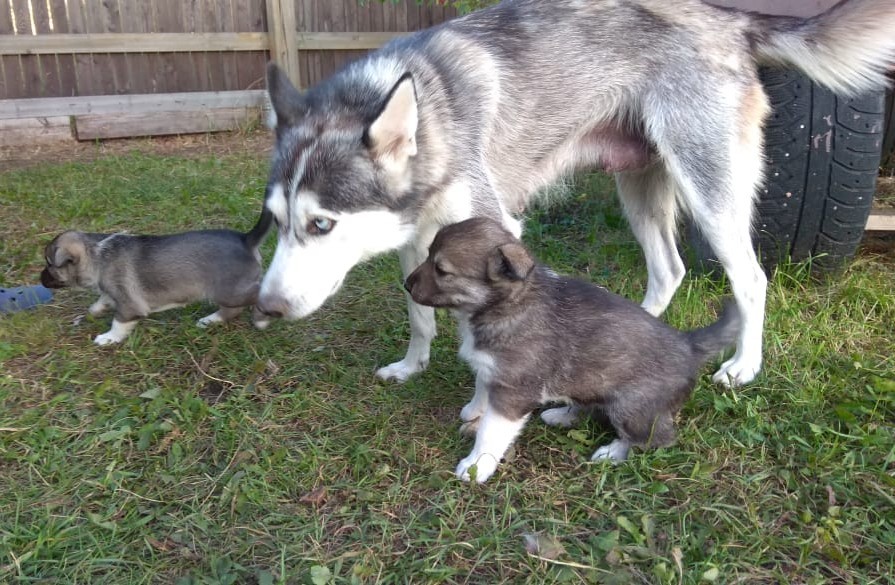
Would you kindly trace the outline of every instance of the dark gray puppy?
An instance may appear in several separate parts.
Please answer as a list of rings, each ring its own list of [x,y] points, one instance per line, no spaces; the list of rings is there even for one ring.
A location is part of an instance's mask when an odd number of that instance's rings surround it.
[[[101,234],[67,231],[54,238],[45,249],[46,266],[41,274],[41,283],[48,288],[76,287],[96,290],[102,296],[88,308],[91,315],[98,316],[110,309],[115,310],[111,329],[93,339],[99,345],[118,343],[125,339],[140,319],[150,314],[204,300],[216,303],[219,310],[197,321],[200,327],[234,318],[246,307],[256,305],[262,272],[259,248],[272,223],[272,215],[265,209],[255,226],[247,234],[225,229],[194,231],[169,235]],[[268,318],[255,309],[253,316],[255,326],[263,330],[269,323]]]
[[[427,260],[408,277],[405,284],[415,303],[452,309],[460,324],[462,339],[460,354],[476,372],[476,395],[460,414],[477,431],[472,452],[457,465],[456,474],[468,481],[470,467],[477,465],[476,480],[484,483],[490,476],[534,409],[548,403],[564,402],[572,406],[549,409],[541,415],[548,424],[571,425],[583,409],[593,409],[605,415],[620,437],[597,450],[591,459],[624,460],[631,446],[658,447],[670,445],[676,437],[673,418],[688,397],[705,362],[735,342],[741,323],[736,306],[729,302],[717,322],[705,328],[685,333],[670,327],[635,304],[594,284],[560,276],[537,262],[515,236],[491,219],[475,218],[443,228],[434,239]]]

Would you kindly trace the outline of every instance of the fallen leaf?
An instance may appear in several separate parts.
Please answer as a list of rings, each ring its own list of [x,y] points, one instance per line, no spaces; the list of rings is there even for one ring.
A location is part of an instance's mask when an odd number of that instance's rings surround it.
[[[327,492],[325,487],[321,486],[302,496],[299,500],[300,503],[316,506],[323,505],[327,499]]]
[[[525,533],[522,535],[526,552],[531,555],[549,560],[555,560],[566,552],[561,543],[553,537],[542,534],[533,534]]]

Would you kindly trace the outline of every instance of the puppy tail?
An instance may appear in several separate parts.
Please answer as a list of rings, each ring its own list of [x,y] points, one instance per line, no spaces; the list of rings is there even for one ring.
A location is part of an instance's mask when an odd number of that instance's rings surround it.
[[[264,206],[257,222],[251,230],[243,236],[245,242],[248,247],[255,250],[260,246],[271,227],[273,219],[272,213]]]
[[[808,19],[751,13],[750,39],[756,59],[762,62],[790,65],[800,69],[815,81],[844,96],[853,96],[869,90],[885,88],[888,84],[887,73],[895,64],[895,2],[891,0],[843,0],[823,13]]]
[[[687,336],[698,359],[703,363],[730,347],[735,343],[741,328],[741,314],[734,300],[728,299],[723,304],[721,314],[716,322],[706,327],[688,332]]]

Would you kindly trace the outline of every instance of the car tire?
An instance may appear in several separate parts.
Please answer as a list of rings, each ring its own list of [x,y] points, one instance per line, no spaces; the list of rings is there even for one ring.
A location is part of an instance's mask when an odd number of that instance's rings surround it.
[[[885,91],[879,91],[853,98],[840,98],[796,70],[763,68],[760,75],[773,108],[765,127],[766,179],[758,194],[753,241],[764,269],[769,272],[783,260],[801,261],[811,259],[810,269],[815,273],[836,272],[852,259],[861,240],[872,204],[883,146],[885,123]],[[691,225],[690,238],[699,265],[703,267],[716,265],[707,244]]]

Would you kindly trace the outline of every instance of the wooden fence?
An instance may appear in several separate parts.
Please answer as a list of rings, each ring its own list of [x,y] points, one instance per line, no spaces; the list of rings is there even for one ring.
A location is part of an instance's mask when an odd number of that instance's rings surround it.
[[[357,0],[0,0],[0,136],[6,143],[21,135],[55,137],[65,134],[67,126],[82,127],[79,138],[93,139],[106,137],[226,129],[240,118],[239,114],[262,104],[265,63],[272,58],[281,63],[299,85],[306,87],[331,74],[336,68],[397,35],[433,25],[455,16],[453,10],[431,3],[421,6],[414,0],[361,3]],[[170,116],[161,115],[168,112],[186,112]]]

